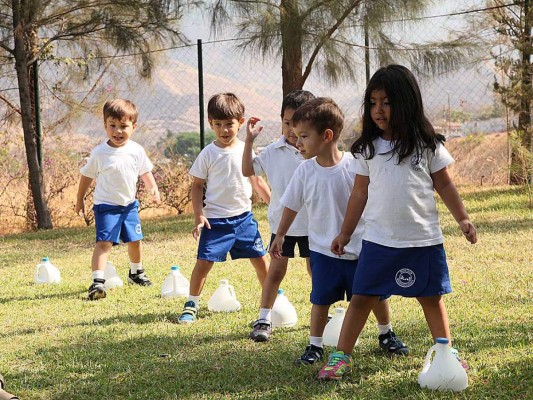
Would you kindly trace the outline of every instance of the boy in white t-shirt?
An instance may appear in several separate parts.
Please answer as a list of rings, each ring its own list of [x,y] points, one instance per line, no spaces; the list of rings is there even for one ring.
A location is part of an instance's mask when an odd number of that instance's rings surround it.
[[[307,365],[315,363],[323,358],[323,332],[328,319],[328,308],[335,302],[351,298],[353,281],[360,249],[364,222],[358,225],[349,244],[350,248],[341,256],[334,255],[330,249],[331,241],[337,234],[342,223],[355,178],[355,163],[351,154],[338,150],[338,142],[345,118],[337,105],[330,98],[318,98],[307,102],[294,113],[292,120],[295,132],[298,137],[297,145],[306,160],[296,170],[280,201],[284,208],[275,239],[270,245],[269,252],[273,258],[280,259],[283,255],[283,243],[287,232],[302,207],[306,207],[308,218],[308,232],[312,275],[310,341],[304,352],[296,361],[296,365]],[[408,349],[394,334],[390,321],[388,300],[383,299],[373,310],[378,322],[379,338],[380,347],[392,354],[408,354]]]
[[[192,189],[192,201],[195,218],[195,226],[192,233],[194,238],[199,238],[197,261],[191,275],[190,284],[190,294],[178,319],[179,323],[192,323],[196,321],[199,307],[199,298],[208,274],[215,262],[225,261],[228,251],[233,259],[249,258],[262,286],[267,274],[266,254],[258,228],[251,211],[252,183],[264,201],[268,201],[270,192],[265,182],[260,178],[247,178],[243,176],[241,168],[244,147],[244,143],[237,138],[238,131],[244,122],[244,105],[233,93],[221,93],[211,97],[207,109],[209,123],[216,136],[216,140],[201,151],[190,169],[190,173],[194,178]],[[204,184],[206,188],[204,201],[203,196]]]
[[[93,180],[97,180],[93,199],[96,231],[96,243],[91,262],[93,282],[88,289],[88,300],[97,300],[106,297],[104,273],[107,258],[112,246],[122,241],[127,244],[130,261],[130,270],[128,276],[128,282],[148,287],[152,284],[145,274],[142,264],[142,248],[141,241],[143,237],[138,211],[139,203],[136,199],[136,187],[139,176],[156,203],[160,201],[159,192],[151,170],[153,166],[142,147],[130,139],[137,125],[138,111],[135,105],[128,100],[116,99],[105,103],[103,108],[104,124],[108,140],[94,148],[86,165],[80,169],[81,175],[75,208],[76,213],[84,212],[84,197]]]
[[[263,128],[255,125],[260,120],[253,117],[249,119],[242,167],[244,176],[256,176],[265,175],[271,188],[271,194],[268,212],[268,218],[271,234],[270,243],[274,240],[275,236],[283,210],[283,206],[279,201],[296,169],[304,160],[296,146],[297,138],[292,128],[292,117],[297,108],[309,100],[316,98],[311,92],[303,90],[296,90],[286,95],[283,100],[281,109],[282,129],[283,135],[275,142],[266,147],[257,157],[253,157],[253,142]],[[294,258],[296,245],[298,245],[299,255],[306,260],[307,268],[310,274],[309,253],[309,244],[307,234],[307,214],[304,208],[298,214],[287,233],[284,244],[283,255],[281,259],[272,258],[269,266],[269,270],[262,291],[259,317],[254,323],[250,338],[257,342],[264,342],[269,340],[272,332],[271,311],[281,282],[286,275],[289,258]]]

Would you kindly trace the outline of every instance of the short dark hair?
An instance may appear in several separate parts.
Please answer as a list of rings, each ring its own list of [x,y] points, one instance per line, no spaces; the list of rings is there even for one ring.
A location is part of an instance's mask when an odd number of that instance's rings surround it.
[[[292,118],[293,125],[297,125],[300,122],[309,122],[319,133],[323,133],[327,129],[331,129],[333,132],[335,140],[339,138],[344,124],[344,115],[336,103],[331,98],[319,97],[308,101],[296,110]]]
[[[207,108],[208,120],[218,119],[216,120],[234,119],[241,120],[244,116],[245,109],[244,105],[236,95],[232,93],[220,93],[212,96],[209,100]]]
[[[124,99],[115,99],[108,101],[104,104],[103,109],[104,123],[109,117],[121,120],[125,117],[134,124],[137,122],[138,116],[138,112],[137,108],[134,103],[128,100]]]
[[[317,97],[312,93],[305,90],[294,90],[286,95],[283,99],[281,110],[281,116],[283,119],[284,111],[288,108],[292,108],[290,109],[296,110],[306,102],[312,99],[314,99]]]

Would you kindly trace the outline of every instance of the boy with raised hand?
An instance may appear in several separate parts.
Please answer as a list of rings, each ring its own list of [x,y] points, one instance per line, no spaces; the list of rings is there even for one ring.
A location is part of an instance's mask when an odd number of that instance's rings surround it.
[[[281,109],[282,129],[282,136],[275,142],[266,147],[257,157],[253,158],[253,143],[263,128],[257,126],[258,118],[249,118],[242,165],[243,176],[256,176],[265,175],[270,186],[271,194],[268,212],[268,218],[271,234],[270,243],[274,240],[281,216],[284,208],[279,201],[296,169],[304,160],[296,146],[297,139],[292,127],[292,117],[296,110],[307,101],[316,97],[310,92],[303,90],[296,90],[286,95],[283,100]],[[269,340],[272,332],[271,313],[279,286],[286,274],[289,258],[294,258],[296,245],[298,245],[299,255],[306,260],[307,268],[310,274],[309,255],[309,244],[307,234],[307,215],[304,208],[298,214],[288,232],[284,242],[283,255],[280,259],[272,258],[269,266],[269,270],[262,291],[259,317],[254,323],[250,338],[257,342],[264,342]]]
[[[91,262],[93,282],[88,289],[88,300],[97,300],[106,297],[104,271],[108,255],[112,247],[122,241],[127,244],[130,261],[129,283],[145,286],[153,285],[145,274],[142,264],[142,246],[141,242],[143,238],[140,219],[138,213],[139,203],[136,197],[136,185],[139,176],[153,197],[154,202],[160,202],[160,195],[152,173],[153,166],[141,145],[130,140],[137,126],[138,111],[134,103],[128,100],[115,99],[105,103],[103,108],[104,124],[108,140],[94,148],[87,163],[80,171],[81,175],[75,208],[76,213],[84,212],[84,197],[93,180],[96,180],[93,204],[96,232],[96,243]]]
[[[199,298],[208,274],[213,266],[214,262],[224,262],[229,251],[232,259],[249,258],[256,271],[259,282],[263,285],[268,269],[263,243],[251,210],[252,184],[263,199],[267,201],[270,194],[268,187],[261,178],[248,178],[243,176],[241,166],[245,143],[237,138],[237,134],[244,122],[244,106],[238,97],[232,93],[220,93],[211,97],[207,106],[208,121],[216,136],[216,140],[201,151],[190,169],[190,173],[194,178],[192,189],[192,201],[195,219],[195,226],[192,233],[195,239],[199,237],[197,260],[190,279],[190,294],[178,319],[179,323],[192,323],[196,321],[199,307]],[[203,190],[206,185],[205,198],[205,208],[203,204]]]
[[[337,148],[345,117],[334,101],[328,98],[318,98],[307,102],[296,111],[292,118],[293,127],[298,139],[297,144],[305,160],[296,170],[280,201],[284,208],[276,236],[269,249],[271,256],[276,259],[283,257],[283,245],[288,230],[302,208],[306,206],[308,218],[308,232],[312,275],[310,341],[304,352],[296,361],[296,365],[307,365],[315,363],[323,358],[323,332],[328,319],[328,311],[331,304],[345,299],[350,300],[354,275],[361,246],[361,239],[363,224],[358,225],[344,254],[340,257],[330,251],[331,240],[336,236],[343,221],[346,208],[353,187],[355,176],[355,163],[352,154],[342,152]],[[382,300],[373,310],[378,322],[379,338],[379,346],[393,354],[408,354],[408,348],[394,335],[390,321],[388,300]]]

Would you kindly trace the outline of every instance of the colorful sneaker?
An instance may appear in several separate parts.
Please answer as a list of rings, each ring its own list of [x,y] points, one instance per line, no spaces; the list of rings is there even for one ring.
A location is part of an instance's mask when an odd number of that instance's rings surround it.
[[[379,345],[382,349],[387,351],[389,354],[402,355],[408,355],[409,349],[400,339],[396,337],[395,333],[391,329],[386,333],[378,336]]]
[[[324,350],[320,347],[310,344],[306,348],[304,352],[295,362],[296,365],[311,365],[323,359]]]
[[[272,331],[272,325],[270,321],[263,319],[259,319],[254,322],[253,327],[253,331],[248,335],[252,340],[256,342],[265,342],[269,341]]]
[[[467,362],[459,357],[457,349],[456,349],[452,347],[451,350],[451,351],[453,355],[460,363],[465,371],[469,371],[469,366]]]
[[[103,279],[94,279],[93,283],[91,285],[88,290],[88,300],[96,300],[101,299],[106,297],[106,291],[104,286],[105,280]]]
[[[318,379],[325,380],[341,380],[345,374],[351,371],[351,355],[345,355],[343,351],[337,351],[330,354],[327,364],[319,371]]]
[[[184,306],[183,310],[178,319],[179,324],[189,324],[195,322],[197,318],[197,315],[198,309],[193,301],[187,301],[184,305]]]
[[[145,273],[143,269],[140,269],[134,274],[131,273],[131,269],[128,275],[128,282],[131,284],[136,284],[141,286],[145,286],[147,287],[152,286],[152,282],[147,278]]]

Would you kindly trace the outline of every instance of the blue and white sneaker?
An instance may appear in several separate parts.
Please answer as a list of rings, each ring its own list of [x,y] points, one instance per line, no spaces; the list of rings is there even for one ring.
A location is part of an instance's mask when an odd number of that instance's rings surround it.
[[[184,305],[183,311],[182,312],[177,321],[181,324],[189,324],[195,322],[197,318],[198,309],[193,301],[187,301]]]

